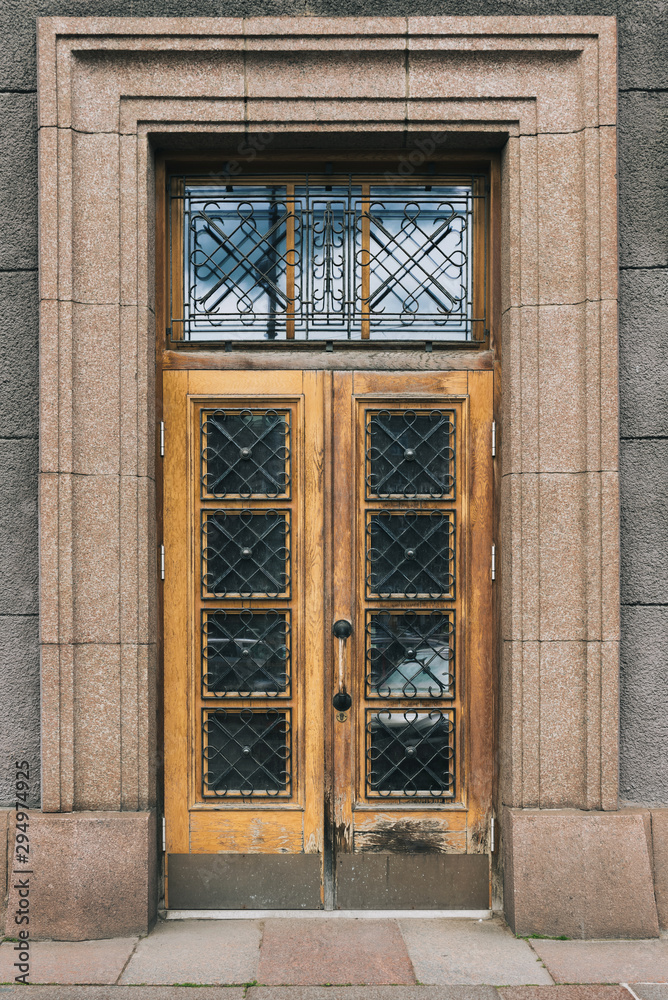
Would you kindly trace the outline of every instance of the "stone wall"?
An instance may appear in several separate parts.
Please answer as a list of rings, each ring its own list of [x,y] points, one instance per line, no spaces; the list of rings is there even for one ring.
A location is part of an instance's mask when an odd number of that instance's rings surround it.
[[[0,694],[0,802],[11,802],[12,764],[18,755],[34,762],[33,802],[39,802],[39,680],[37,642],[37,215],[35,18],[42,15],[179,16],[229,16],[291,14],[337,15],[470,14],[607,14],[619,17],[620,329],[622,572],[621,797],[629,802],[668,803],[668,685],[665,668],[668,616],[668,510],[668,188],[666,184],[668,107],[666,44],[668,40],[668,4],[663,0],[623,0],[585,3],[479,0],[463,4],[449,0],[403,4],[380,0],[319,2],[312,5],[192,0],[153,2],[64,3],[12,0],[0,11],[0,134],[4,156],[0,160],[0,332],[4,354],[0,378]]]

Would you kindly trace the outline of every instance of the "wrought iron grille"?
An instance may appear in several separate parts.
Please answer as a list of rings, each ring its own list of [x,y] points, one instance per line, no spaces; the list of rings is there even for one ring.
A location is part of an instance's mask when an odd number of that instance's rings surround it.
[[[250,697],[290,697],[290,676],[291,628],[289,611],[252,611],[248,609],[221,610],[202,611],[202,694],[203,698]]]
[[[261,496],[273,499],[279,497],[290,498],[290,413],[273,410],[206,410],[202,409],[200,416],[202,496],[223,499],[233,496],[245,498]]]
[[[367,712],[366,729],[366,783],[368,796],[438,798],[454,796],[455,786],[454,711],[384,711]]]
[[[382,510],[366,513],[366,583],[367,597],[391,598],[396,597],[410,598],[455,599],[455,512],[436,510],[428,511],[408,510],[400,512]]]
[[[366,411],[366,482],[368,498],[422,497],[454,499],[455,486],[455,412],[451,410],[410,410],[394,410]]]
[[[259,709],[221,710],[202,709],[202,792],[204,797],[232,797],[251,798],[261,796],[276,796],[291,797],[291,729],[290,710]]]
[[[171,334],[173,341],[262,341],[280,339],[322,340],[348,339],[482,341],[485,334],[485,294],[474,292],[474,266],[486,282],[486,237],[474,239],[474,213],[480,218],[480,233],[485,233],[486,199],[474,177],[462,182],[433,181],[429,184],[391,186],[349,176],[347,182],[320,183],[307,176],[296,183],[213,184],[207,179],[176,177],[170,178]]]
[[[267,597],[290,596],[290,511],[242,509],[202,511],[201,529],[202,539],[202,596],[212,595],[216,598],[262,596]]]
[[[453,698],[454,691],[455,611],[433,611],[429,612],[395,611],[367,612],[366,635],[366,674],[367,696],[371,698]]]

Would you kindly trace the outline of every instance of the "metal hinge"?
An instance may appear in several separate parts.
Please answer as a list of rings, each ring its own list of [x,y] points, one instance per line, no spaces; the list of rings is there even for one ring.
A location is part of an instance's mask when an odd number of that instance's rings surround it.
[[[160,421],[160,456],[164,458],[165,450],[165,426],[164,421]]]
[[[164,544],[160,544],[160,577],[164,582],[165,576],[165,549]]]
[[[166,850],[166,820],[164,816],[162,818],[162,848],[163,854]]]
[[[496,548],[495,544],[492,544],[491,549],[491,578],[493,582],[496,578]]]
[[[491,816],[490,823],[490,853],[494,853],[495,849],[495,818]]]
[[[492,440],[491,451],[492,457],[496,457],[496,422],[492,421],[491,429],[492,435]]]

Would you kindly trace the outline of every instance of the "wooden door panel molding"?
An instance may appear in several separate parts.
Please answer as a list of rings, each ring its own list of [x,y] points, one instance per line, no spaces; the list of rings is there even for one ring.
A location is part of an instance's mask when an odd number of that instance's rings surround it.
[[[319,853],[322,848],[322,753],[310,744],[322,734],[322,655],[313,636],[322,626],[322,607],[306,594],[322,595],[322,385],[308,375],[292,371],[256,377],[256,373],[194,372],[164,373],[164,394],[166,437],[165,474],[165,543],[167,558],[165,581],[165,667],[166,767],[166,851],[177,853]],[[248,423],[280,408],[290,416],[290,489],[274,497],[261,494],[215,496],[200,479],[208,474],[210,453],[201,458],[201,410]],[[203,681],[204,660],[217,650],[230,671],[229,657],[266,654],[267,645],[248,624],[266,613],[289,617],[290,655],[284,654],[290,682],[283,690],[214,690]],[[279,519],[290,519],[289,587],[276,594],[234,584],[230,590],[200,585],[211,559],[231,560],[233,551],[248,561],[241,566],[260,564],[269,545],[252,521],[258,514],[260,522],[276,512]],[[202,622],[222,613],[235,620],[235,629],[211,639],[199,638]],[[201,534],[200,517],[211,523],[227,518],[215,549]],[[224,445],[239,448],[239,462],[250,459],[253,448],[233,439],[225,428]],[[225,781],[212,783],[212,759],[226,765]],[[308,648],[309,685],[302,674]],[[254,762],[249,775],[245,753]],[[249,491],[240,472],[243,492]]]
[[[203,868],[179,861],[176,898],[186,898],[214,854],[233,858],[317,857],[321,875],[320,906],[352,899],[356,865],[343,859],[360,856],[365,880],[374,867],[365,855],[396,857],[385,901],[406,896],[410,858],[486,855],[488,822],[492,805],[494,692],[490,558],[493,524],[491,434],[493,374],[489,372],[378,373],[341,371],[229,372],[165,372],[165,624],[166,826],[168,856],[201,855]],[[233,524],[213,547],[201,533],[201,518],[243,518],[266,517],[270,510],[290,518],[290,582],[278,593],[242,588],[250,570],[232,588],[200,586],[210,561],[221,561],[223,577],[240,553],[253,561],[256,533],[242,539]],[[252,449],[269,434],[288,471],[275,496],[262,491],[264,467]],[[384,584],[370,548],[369,531],[379,522],[387,549]],[[259,641],[266,657],[281,649],[286,669],[273,675],[252,660]],[[284,644],[270,646],[262,630],[268,612],[275,616]],[[349,709],[335,710],[332,699],[341,682],[352,698]],[[352,624],[350,637],[338,640],[331,629],[339,618]],[[253,475],[233,471],[237,462],[254,461]],[[474,869],[485,883],[487,858]],[[282,728],[272,744],[269,736],[278,720]],[[204,719],[212,723],[212,733],[202,736]],[[286,770],[272,770],[279,753]],[[211,633],[199,637],[203,621]],[[436,905],[416,898],[412,905]]]
[[[351,581],[334,564],[333,581],[343,580],[343,599],[349,594],[355,616],[351,655],[355,658],[355,706],[349,723],[334,727],[336,788],[344,789],[348,802],[353,801],[344,814],[340,790],[335,799],[335,842],[340,852],[394,851],[402,849],[410,853],[410,837],[417,845],[429,843],[434,851],[485,853],[492,805],[492,767],[494,745],[493,661],[490,560],[492,543],[492,373],[481,373],[483,379],[469,383],[468,372],[423,373],[418,378],[399,373],[354,372],[351,417],[355,459],[339,515],[342,523],[349,518],[352,497],[354,575]],[[453,797],[431,800],[412,787],[386,797],[369,794],[365,777],[369,714],[379,709],[377,699],[365,695],[364,629],[370,615],[390,608],[398,615],[416,610],[433,614],[439,608],[451,610],[455,623],[456,677],[452,697],[383,699],[382,710],[397,715],[400,723],[424,722],[438,713],[452,721],[455,729],[455,783]],[[366,487],[366,419],[382,410],[426,415],[433,408],[454,413],[456,493],[388,498],[370,495]],[[424,594],[411,600],[370,595],[365,584],[366,560],[363,546],[369,511],[415,512],[415,519],[453,512],[457,525],[454,550],[455,595]],[[460,810],[456,828],[442,824],[433,810]],[[343,396],[339,407],[342,421],[349,389],[336,383],[343,377],[334,373],[334,394]],[[347,432],[340,421],[336,423],[339,440]],[[469,636],[476,627],[482,634],[472,641]]]

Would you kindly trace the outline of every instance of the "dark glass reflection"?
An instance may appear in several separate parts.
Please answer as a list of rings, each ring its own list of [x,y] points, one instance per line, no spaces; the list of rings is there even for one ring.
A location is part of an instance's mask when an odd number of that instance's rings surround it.
[[[369,716],[367,727],[367,785],[369,792],[384,795],[398,794],[404,796],[439,796],[454,792],[454,766],[453,723],[448,714],[442,712],[384,711]]]
[[[276,696],[286,692],[288,687],[289,637],[290,630],[287,613],[274,611],[260,612],[245,610],[229,611],[203,612],[203,683],[206,694],[211,693],[222,697],[233,692],[243,697],[257,694]]]
[[[382,597],[399,596],[409,597],[428,596],[435,598],[454,595],[454,513],[439,511],[426,513],[410,510],[403,513],[393,513],[382,511],[368,515],[367,526],[367,588],[369,593]]]
[[[287,414],[274,411],[231,411],[217,410],[203,413],[202,438],[203,484],[205,493],[217,497],[262,495],[272,497],[286,494],[289,483],[289,427]]]
[[[255,795],[276,795],[287,790],[290,782],[290,726],[288,713],[284,712],[245,709],[240,711],[225,711],[205,712],[203,723],[203,774],[204,794],[220,796],[233,795],[248,797]]]
[[[289,559],[287,515],[274,510],[260,511],[243,510],[235,512],[217,510],[203,515],[203,591],[222,597],[231,594],[245,596],[256,594],[275,596],[287,592],[289,585],[288,569]]]
[[[437,410],[427,411],[410,410],[392,413],[386,410],[367,414],[367,479],[368,495],[386,497],[393,495],[412,497],[417,496],[443,497],[454,489],[454,412]]]
[[[454,692],[454,613],[433,612],[420,613],[408,612],[402,613],[382,612],[371,615],[367,624],[367,683],[370,695],[385,698],[433,698],[452,697]]]

